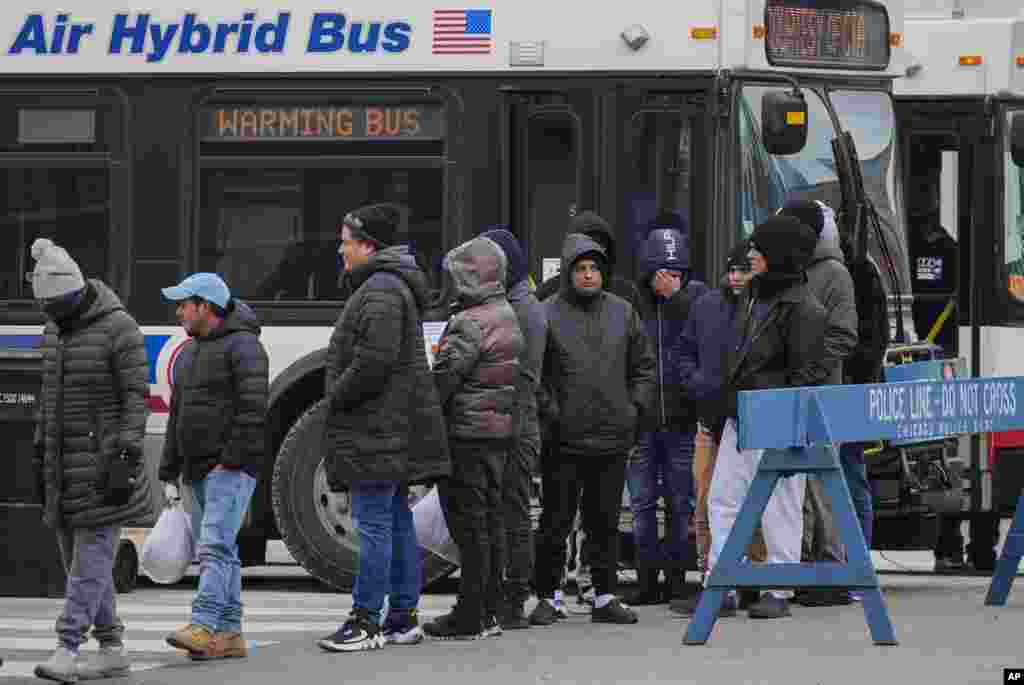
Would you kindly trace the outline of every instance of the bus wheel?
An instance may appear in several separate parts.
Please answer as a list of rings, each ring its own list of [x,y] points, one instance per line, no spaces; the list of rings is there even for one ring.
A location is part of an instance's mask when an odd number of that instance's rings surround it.
[[[113,571],[113,579],[117,593],[129,593],[133,591],[137,584],[139,569],[138,556],[134,544],[128,540],[122,540],[119,544],[115,557]]]
[[[348,491],[333,493],[328,486],[321,445],[326,413],[326,401],[321,400],[305,412],[290,429],[278,453],[273,473],[272,490],[274,512],[282,539],[292,556],[314,577],[342,591],[350,591],[358,570],[358,540],[351,514],[351,501]],[[448,575],[456,568],[451,563],[425,550],[421,550],[423,557],[423,577],[425,586]]]

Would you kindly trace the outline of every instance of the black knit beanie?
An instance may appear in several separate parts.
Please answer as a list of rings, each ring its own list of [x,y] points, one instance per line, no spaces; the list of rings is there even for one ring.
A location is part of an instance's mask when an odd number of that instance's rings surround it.
[[[750,246],[760,252],[766,259],[769,272],[781,274],[799,274],[805,269],[813,255],[817,242],[817,236],[813,229],[794,217],[786,216],[774,216],[756,227],[750,238]]]

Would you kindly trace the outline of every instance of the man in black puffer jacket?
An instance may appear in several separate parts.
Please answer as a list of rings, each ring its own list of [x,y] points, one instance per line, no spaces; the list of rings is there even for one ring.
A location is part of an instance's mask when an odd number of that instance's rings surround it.
[[[636,623],[636,614],[615,599],[618,555],[618,529],[627,453],[635,445],[639,421],[651,410],[655,378],[655,361],[637,311],[627,301],[603,290],[607,265],[604,250],[593,240],[577,233],[566,237],[561,263],[562,291],[546,302],[549,330],[544,362],[542,416],[557,447],[542,457],[543,511],[537,538],[536,585],[539,601],[529,619],[535,624],[548,625],[556,620],[557,609],[555,597],[565,560],[565,539],[571,528],[582,496],[582,515],[590,551],[595,594],[593,622]]]
[[[427,278],[405,245],[399,208],[387,204],[365,206],[344,216],[341,229],[341,253],[352,294],[335,325],[328,351],[324,397],[329,401],[323,447],[329,485],[335,492],[349,491],[360,546],[359,563],[351,615],[336,633],[317,642],[322,649],[339,652],[360,651],[382,647],[387,642],[410,644],[423,640],[417,614],[422,581],[420,551],[408,502],[409,485],[446,477],[450,472],[448,445],[439,401],[429,369],[423,335],[421,313],[428,301]],[[380,617],[386,595],[389,599],[389,613],[381,628]]]
[[[708,568],[713,570],[736,519],[765,450],[737,448],[738,427],[737,392],[742,391],[818,385],[827,382],[830,369],[824,343],[827,316],[824,309],[810,291],[804,271],[813,253],[818,238],[812,229],[792,217],[774,216],[757,227],[751,236],[749,256],[753,274],[748,307],[737,318],[732,338],[728,378],[722,399],[725,422],[709,493],[711,540]],[[800,563],[803,519],[802,514],[806,473],[780,478],[767,504],[761,521],[769,564]],[[790,615],[787,590],[767,592],[747,609],[751,618],[778,618]],[[722,611],[735,612],[735,594],[729,594]]]
[[[266,460],[264,428],[268,391],[268,357],[259,337],[260,327],[253,311],[244,303],[232,297],[226,284],[214,273],[197,273],[162,291],[165,298],[177,304],[176,317],[191,338],[184,346],[173,368],[174,386],[159,476],[169,500],[178,498],[177,481],[180,475],[190,485],[193,523],[201,567],[198,591],[193,601],[191,623],[167,636],[167,642],[198,659],[245,657],[246,645],[242,633],[241,576],[237,538],[262,466]]]
[[[78,265],[65,250],[47,239],[37,239],[30,250],[36,264],[32,276],[33,293],[47,315],[42,344],[42,386],[34,442],[36,453],[34,464],[45,523],[56,529],[67,576],[65,603],[56,625],[60,644],[51,659],[35,668],[38,677],[60,681],[128,675],[129,665],[122,642],[124,627],[117,614],[112,570],[122,526],[148,518],[152,513],[150,482],[141,462],[147,412],[145,401],[148,394],[146,354],[141,330],[109,287],[96,279],[84,280]],[[78,649],[90,627],[101,648],[85,664],[78,661]]]

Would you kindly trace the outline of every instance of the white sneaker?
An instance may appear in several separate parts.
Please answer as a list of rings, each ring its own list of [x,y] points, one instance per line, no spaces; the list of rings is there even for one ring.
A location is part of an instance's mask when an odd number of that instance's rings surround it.
[[[79,680],[78,667],[79,654],[59,645],[49,660],[35,667],[34,674],[38,678],[51,680],[62,683],[75,683]]]

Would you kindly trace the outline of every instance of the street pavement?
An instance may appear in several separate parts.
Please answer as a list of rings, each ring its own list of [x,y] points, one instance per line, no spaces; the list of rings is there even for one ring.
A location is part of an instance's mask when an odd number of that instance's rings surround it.
[[[673,616],[664,606],[638,607],[638,626],[593,625],[585,613],[577,613],[555,626],[514,632],[475,642],[434,642],[356,654],[326,654],[314,645],[316,639],[333,631],[351,607],[351,596],[330,591],[294,567],[280,566],[245,570],[245,632],[251,648],[248,660],[197,664],[163,643],[165,633],[187,621],[195,578],[171,587],[145,585],[119,597],[119,609],[127,625],[126,642],[136,663],[132,677],[105,681],[115,685],[202,685],[216,683],[271,685],[333,682],[480,685],[571,683],[743,683],[799,685],[895,685],[900,683],[965,685],[1002,683],[1002,667],[1024,666],[1024,578],[1004,609],[982,607],[988,579],[984,577],[949,577],[886,573],[879,575],[900,646],[873,646],[859,605],[835,608],[794,608],[792,619],[754,622],[743,615],[719,621],[706,646],[683,646],[680,641],[688,621]],[[40,683],[31,676],[33,666],[46,657],[54,645],[53,623],[62,600],[0,598],[0,685]],[[425,594],[420,617],[426,619],[448,611],[454,598],[450,594]],[[451,581],[440,591],[453,592]]]

